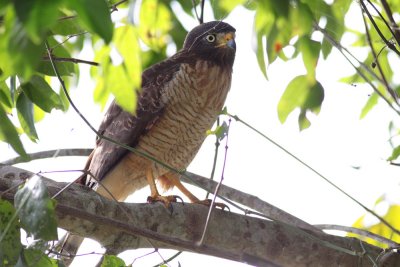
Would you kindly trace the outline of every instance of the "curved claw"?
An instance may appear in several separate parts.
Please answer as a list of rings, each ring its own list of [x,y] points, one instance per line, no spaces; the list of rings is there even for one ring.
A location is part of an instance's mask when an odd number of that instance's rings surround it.
[[[218,202],[214,202],[213,207],[218,208],[222,209],[220,210],[225,210],[225,207],[230,213],[230,208],[226,204]],[[206,200],[201,200],[194,203],[196,203],[201,204],[209,207],[211,206],[212,200],[210,199],[204,199]]]
[[[173,211],[171,203],[175,202],[179,202],[176,200],[180,200],[183,205],[184,203],[183,199],[179,196],[175,195],[171,195],[167,196],[155,195],[157,196],[149,196],[147,199],[147,203],[151,203],[152,204],[156,202],[162,202],[165,206],[165,207],[171,211],[171,214]]]

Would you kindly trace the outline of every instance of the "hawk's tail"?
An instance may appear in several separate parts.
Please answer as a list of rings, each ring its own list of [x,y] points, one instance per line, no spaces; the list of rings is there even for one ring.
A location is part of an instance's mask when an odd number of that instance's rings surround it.
[[[88,185],[91,179],[88,177],[88,173],[87,172],[89,169],[94,152],[94,149],[90,154],[85,165],[84,170],[85,171],[76,181],[76,183],[84,185]]]
[[[59,243],[61,255],[62,262],[66,265],[64,266],[68,266],[71,264],[75,257],[79,248],[82,243],[84,239],[83,237],[76,235],[75,235],[68,232],[60,239]]]

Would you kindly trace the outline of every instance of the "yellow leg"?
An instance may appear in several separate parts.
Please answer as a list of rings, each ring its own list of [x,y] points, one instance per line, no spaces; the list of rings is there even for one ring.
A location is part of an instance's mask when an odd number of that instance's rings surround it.
[[[185,196],[189,198],[190,201],[194,203],[198,203],[199,201],[199,199],[195,196],[181,183],[179,178],[176,174],[168,173],[164,175],[164,176],[168,178],[170,182],[182,192]]]
[[[151,192],[151,196],[152,198],[156,198],[160,195],[157,189],[155,181],[151,167],[148,167],[146,171],[146,177],[150,187]]]
[[[170,173],[163,175],[168,178],[171,183],[175,186],[186,196],[187,196],[192,203],[202,204],[203,205],[210,206],[212,202],[211,199],[200,200],[189,191],[180,181],[179,177],[176,174]],[[214,206],[222,209],[223,211],[226,207],[229,211],[229,207],[222,203],[216,202],[215,201]]]
[[[165,206],[172,211],[171,201],[172,202],[176,202],[177,200],[178,199],[183,200],[178,196],[171,195],[169,196],[161,196],[158,191],[156,185],[155,181],[151,167],[148,167],[146,171],[146,177],[150,187],[151,193],[147,200],[150,203],[160,202],[164,203]]]

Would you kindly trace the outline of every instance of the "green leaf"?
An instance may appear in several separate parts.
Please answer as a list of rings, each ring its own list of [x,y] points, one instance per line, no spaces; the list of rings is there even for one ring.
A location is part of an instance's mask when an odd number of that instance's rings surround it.
[[[11,97],[11,93],[10,89],[7,85],[5,81],[0,81],[0,104],[2,105],[6,112],[10,113],[12,108],[13,108],[13,102]]]
[[[139,43],[138,33],[134,27],[130,25],[117,28],[115,34],[115,44],[119,53],[124,60],[122,64],[126,70],[128,76],[131,77],[131,83],[128,84],[138,89],[141,85],[141,74],[142,72],[140,55],[141,51]],[[127,95],[128,98],[135,95]]]
[[[378,102],[379,96],[376,92],[372,93],[364,107],[363,107],[360,115],[360,119],[363,119],[372,109]]]
[[[12,27],[10,31],[8,36],[5,37],[4,41],[8,41],[7,46],[7,50],[9,54],[6,56],[5,60],[10,60],[12,67],[13,71],[26,79],[28,79],[34,73],[34,69],[36,68],[40,61],[42,52],[44,48],[42,44],[35,44],[29,37],[21,22],[14,20],[10,19],[6,19],[6,28],[8,26]]]
[[[55,35],[61,35],[66,36],[84,32],[84,31],[78,21],[78,17],[72,18],[71,17],[67,19],[59,19],[55,25],[51,28],[51,32]],[[67,14],[63,13],[61,15],[60,13],[60,18],[65,17],[67,17]]]
[[[54,57],[69,58],[71,58],[71,55],[66,48],[57,41],[52,37],[48,37],[47,40],[50,48]],[[71,76],[75,71],[74,63],[70,62],[66,62],[54,61],[58,71],[61,76]],[[41,61],[37,69],[37,71],[44,74],[48,76],[56,76],[55,72],[51,63],[49,59],[45,61]],[[47,55],[47,50],[46,52],[46,57]]]
[[[36,123],[40,121],[44,118],[46,113],[40,108],[36,105],[35,104],[33,109],[34,117],[34,122]]]
[[[49,258],[49,256],[44,253],[40,250],[34,249],[25,249],[22,254],[16,266],[17,267],[59,267],[58,261],[54,259]]]
[[[62,76],[72,76],[72,75],[75,71],[74,67],[74,63],[70,62],[64,62],[54,61],[56,67],[61,77]],[[56,74],[50,61],[42,61],[39,65],[37,69],[38,72],[44,74],[48,76],[56,76]]]
[[[152,49],[158,51],[165,48],[168,43],[169,34],[173,27],[172,20],[172,16],[170,10],[163,1],[153,0],[147,0],[143,1],[140,9],[139,19],[140,23],[139,28],[139,34],[143,42]]]
[[[55,214],[55,201],[49,198],[46,186],[39,176],[35,175],[28,180],[23,187],[19,189],[15,195],[15,205],[17,209],[22,227],[30,234],[32,234],[35,239],[42,239],[48,241],[57,239],[57,226]]]
[[[264,52],[265,54],[265,46],[263,42],[269,34],[274,24],[274,20],[275,16],[271,11],[265,8],[259,8],[256,13],[254,22],[257,40],[256,47],[255,47],[257,58],[258,63],[261,71],[268,80],[265,59]]]
[[[222,20],[228,16],[230,12],[239,5],[243,4],[249,1],[245,0],[219,0],[214,2],[213,3],[212,7],[213,5],[212,11],[213,9],[214,17],[218,20]]]
[[[400,153],[400,146],[395,147],[392,151],[392,155],[386,160],[391,161],[395,160],[399,157]]]
[[[117,28],[114,37],[114,42],[118,52],[123,59],[122,63],[116,66],[111,63],[109,54],[110,48],[108,47],[103,47],[96,52],[96,59],[101,63],[101,68],[91,69],[93,70],[92,75],[97,74],[97,82],[95,90],[95,100],[104,103],[108,96],[109,92],[113,93],[118,104],[125,110],[129,112],[134,113],[136,109],[136,90],[140,88],[141,84],[141,52],[139,44],[138,34],[135,28],[130,25]]]
[[[124,261],[120,258],[116,256],[112,255],[104,255],[103,262],[102,260],[101,267],[125,267],[126,265]]]
[[[112,39],[114,26],[111,20],[110,10],[105,0],[70,0],[68,2],[71,7],[77,11],[78,17],[86,26],[89,30],[96,33],[108,44]]]
[[[290,1],[288,0],[281,0],[279,1],[270,1],[272,8],[274,11],[278,16],[287,18],[289,14]]]
[[[310,39],[310,36],[303,36],[299,39],[298,44],[300,52],[301,50],[304,65],[305,65],[307,72],[310,77],[315,77],[315,69],[316,69],[320,51],[321,49],[321,43]]]
[[[182,9],[186,12],[185,13],[192,17],[194,17],[193,12],[193,3],[191,1],[183,0],[177,0],[177,2],[181,5]]]
[[[30,100],[38,106],[45,111],[49,113],[53,108],[60,109],[64,109],[60,99],[59,95],[56,94],[45,80],[40,76],[35,75],[31,78],[29,82],[23,83],[21,84],[21,88]]]
[[[265,51],[264,48],[263,39],[265,39],[264,35],[260,32],[258,32],[257,35],[256,54],[258,64],[261,71],[266,79],[268,79],[266,67],[264,52]]]
[[[214,135],[219,139],[217,140],[221,141],[227,136],[229,129],[229,128],[226,122],[224,121],[222,124],[222,125],[217,126],[215,130],[209,130],[207,131],[207,135]]]
[[[293,35],[299,35],[299,36],[307,34],[307,35],[311,35],[313,31],[313,23],[315,20],[313,14],[308,5],[301,2],[297,2],[296,7],[290,9],[290,17],[292,28]]]
[[[4,8],[9,4],[13,2],[10,0],[3,0],[1,1],[0,2],[0,10]]]
[[[0,199],[0,266],[14,266],[18,259],[22,246],[20,240],[20,228],[18,220],[16,218],[16,214],[15,210],[13,206],[10,202]]]
[[[184,28],[182,24],[176,16],[172,9],[169,9],[171,14],[173,15],[172,21],[173,25],[173,31],[170,31],[170,34],[173,40],[176,45],[177,49],[179,49],[182,47],[187,34],[187,30]]]
[[[110,57],[111,47],[107,46],[103,46],[99,48],[101,49],[96,50],[94,60],[100,63],[100,67],[91,67],[90,73],[92,77],[97,79],[96,86],[94,90],[94,98],[95,102],[100,103],[104,109],[104,107],[108,99],[110,92],[110,88],[106,86],[105,78],[109,75],[108,70],[110,64],[111,66],[111,59]]]
[[[13,1],[16,12],[18,18],[23,24],[31,40],[36,44],[41,44],[44,37],[49,28],[53,26],[56,22],[59,15],[58,8],[62,0],[53,0],[49,1],[45,0],[32,0],[28,1],[24,0],[16,0]]]
[[[36,141],[38,138],[38,136],[35,128],[33,110],[33,104],[25,94],[25,93],[21,92],[18,97],[16,105],[17,109],[18,118],[22,128],[24,131],[32,141]]]
[[[136,110],[136,96],[135,89],[130,82],[133,80],[128,74],[125,68],[121,65],[118,66],[110,65],[107,70],[107,76],[99,79],[98,85],[102,86],[109,87],[111,91],[115,97],[116,102],[125,110],[132,113]]]
[[[280,100],[278,106],[278,116],[282,124],[285,122],[289,114],[297,108],[300,108],[299,125],[301,130],[306,128],[311,125],[306,117],[306,112],[309,111],[318,114],[322,103],[324,98],[324,90],[322,86],[317,80],[311,79],[305,75],[301,75],[296,77],[290,82]]]
[[[18,133],[16,129],[9,119],[1,105],[0,106],[0,140],[4,141],[10,144],[15,151],[21,156],[27,158],[27,155],[19,138],[19,137]]]

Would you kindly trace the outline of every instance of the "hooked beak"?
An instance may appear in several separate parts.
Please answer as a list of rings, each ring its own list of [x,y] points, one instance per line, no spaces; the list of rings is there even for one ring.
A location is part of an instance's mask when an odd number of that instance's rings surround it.
[[[234,39],[235,37],[235,33],[233,32],[229,32],[227,33],[220,33],[217,38],[218,40],[217,39],[218,44],[217,47],[228,47],[232,49],[236,50],[236,44]]]

